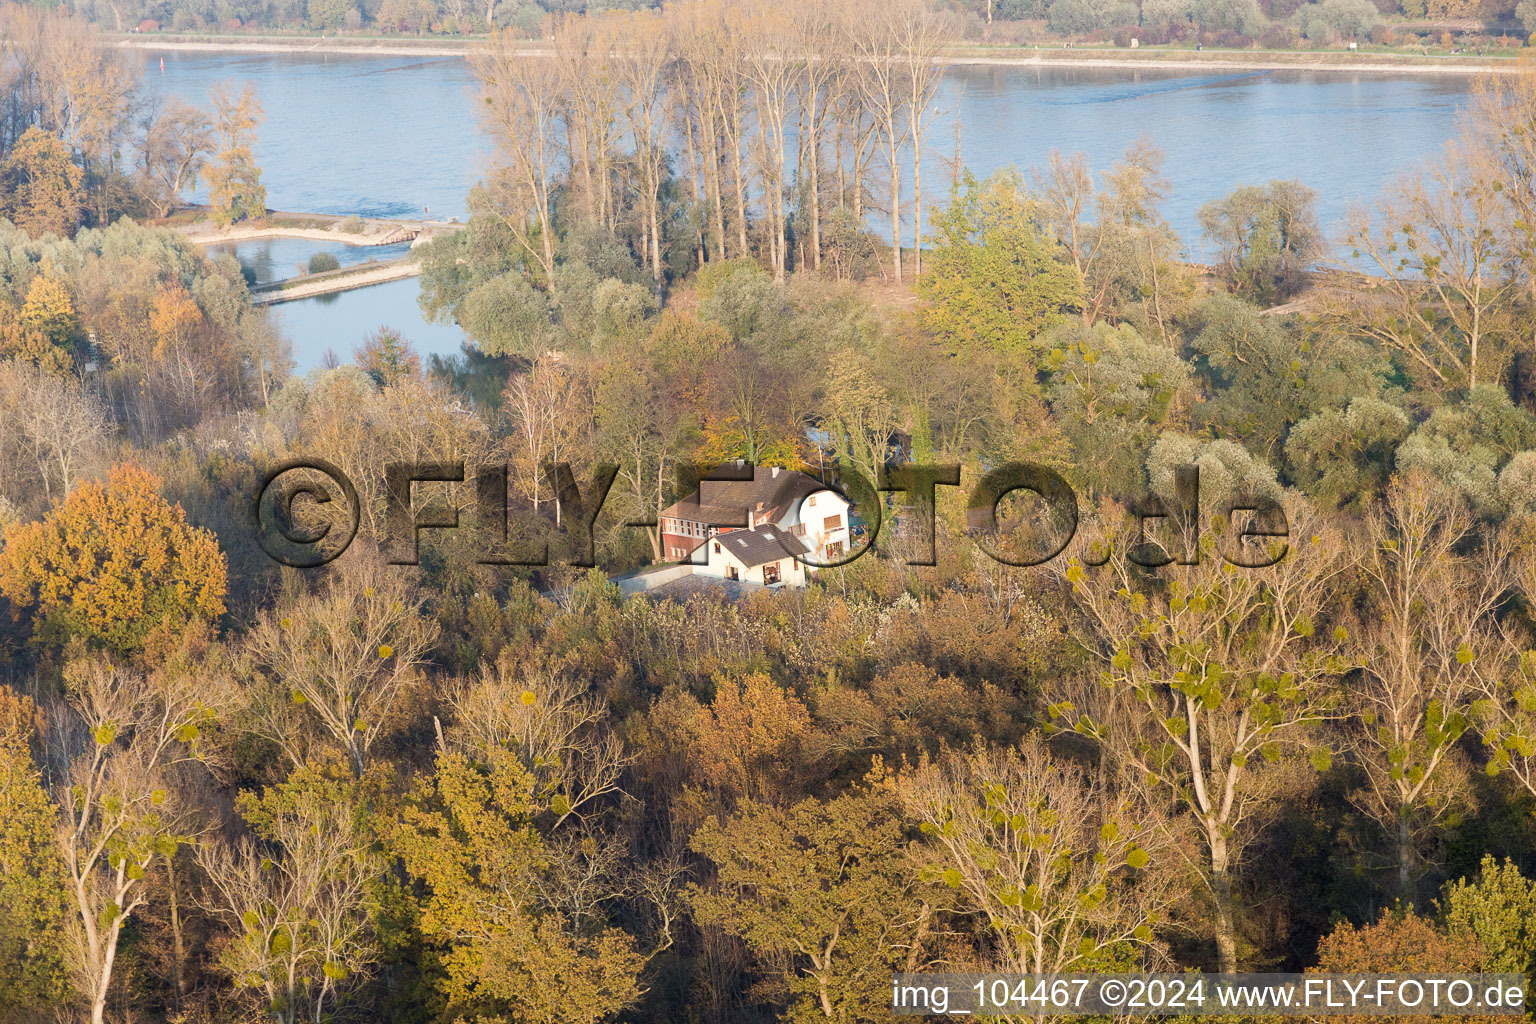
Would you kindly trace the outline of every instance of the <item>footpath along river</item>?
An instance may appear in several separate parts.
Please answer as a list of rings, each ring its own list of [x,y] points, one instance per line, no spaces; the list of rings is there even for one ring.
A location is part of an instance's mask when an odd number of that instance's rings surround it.
[[[943,199],[957,150],[963,163],[981,176],[1010,163],[1026,170],[1043,165],[1052,150],[1085,152],[1096,171],[1105,169],[1142,134],[1165,152],[1164,173],[1173,188],[1165,213],[1185,241],[1189,259],[1205,258],[1196,214],[1200,205],[1241,185],[1295,177],[1317,190],[1324,227],[1337,234],[1349,204],[1374,201],[1395,174],[1435,151],[1452,135],[1472,81],[1467,76],[1309,71],[1226,72],[997,66],[960,66],[947,70],[925,162],[924,187],[930,202]],[[465,217],[466,195],[484,169],[488,147],[475,122],[473,78],[464,60],[449,57],[257,54],[145,50],[146,87],[205,105],[209,86],[220,81],[254,83],[268,112],[257,150],[271,208],[381,217]],[[330,350],[345,361],[364,335],[383,324],[402,330],[422,353],[453,354],[463,339],[456,326],[424,323],[416,306],[417,281],[404,280],[338,295],[290,302],[272,310],[290,336],[300,370],[320,365]],[[265,275],[287,276],[290,266],[325,248],[350,263],[373,255],[326,243],[255,241],[235,245],[236,254]]]

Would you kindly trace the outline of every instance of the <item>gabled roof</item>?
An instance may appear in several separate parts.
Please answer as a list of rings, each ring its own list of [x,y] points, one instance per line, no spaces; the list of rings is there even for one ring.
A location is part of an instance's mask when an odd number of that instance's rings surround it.
[[[663,510],[661,517],[726,526],[746,527],[749,521],[746,516],[768,511],[770,520],[775,522],[803,497],[827,488],[819,481],[800,472],[755,465],[752,480],[728,479],[732,475],[743,475],[743,469],[727,464],[701,480],[699,490]]]
[[[764,525],[752,530],[739,530],[717,535],[711,542],[719,544],[748,569],[795,555],[804,555],[809,549],[795,536],[771,525]]]

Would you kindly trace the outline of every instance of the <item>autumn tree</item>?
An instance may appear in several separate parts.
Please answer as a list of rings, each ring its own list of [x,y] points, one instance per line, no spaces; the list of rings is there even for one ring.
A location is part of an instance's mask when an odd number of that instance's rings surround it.
[[[1003,170],[981,182],[967,171],[958,182],[948,205],[933,215],[933,236],[927,274],[918,280],[918,293],[928,302],[920,315],[924,326],[946,352],[970,354],[978,350],[1014,357],[1024,356],[1043,329],[1066,318],[1082,303],[1081,279],[1075,268],[1058,260],[1034,219],[1034,203],[1017,172]]]
[[[218,83],[211,91],[216,149],[207,175],[210,204],[215,222],[223,227],[245,218],[263,218],[266,214],[266,189],[260,182],[261,172],[255,161],[256,129],[266,116],[254,87],[247,83],[237,96],[228,83]]]
[[[911,850],[897,799],[887,789],[848,792],[827,801],[806,799],[783,809],[747,800],[723,824],[711,818],[692,835],[691,848],[715,865],[715,882],[691,888],[688,899],[697,921],[741,937],[788,988],[787,1020],[876,1020],[885,1014],[881,1001],[892,971],[923,969],[929,962],[923,936],[933,930],[941,902],[920,894],[919,859]]]
[[[30,747],[41,722],[32,699],[0,688],[0,806],[7,808],[0,820],[0,901],[8,910],[0,922],[0,1005],[18,1014],[42,1014],[47,1006],[61,1001],[66,993],[62,932],[71,910],[63,867],[54,839],[54,814]]]
[[[601,919],[579,921],[547,898],[552,888],[542,884],[555,860],[536,822],[550,808],[537,794],[538,785],[512,752],[493,748],[481,759],[457,753],[439,755],[434,772],[415,787],[389,832],[388,845],[423,891],[421,929],[442,964],[441,994],[459,1013],[521,1024],[596,1024],[632,1004],[641,995],[637,977],[644,960],[632,937]]]
[[[1358,927],[1347,921],[1342,922],[1319,942],[1317,971],[1343,973],[1366,972],[1411,973],[1421,971],[1456,971],[1475,972],[1481,969],[1487,952],[1475,935],[1465,931],[1450,932],[1432,920],[1408,909],[1385,912],[1374,924]]]
[[[566,675],[522,674],[506,655],[448,698],[456,714],[444,737],[449,749],[479,758],[488,758],[493,750],[513,752],[536,784],[535,796],[547,802],[555,817],[552,827],[558,827],[571,817],[582,821],[593,814],[604,798],[619,793],[623,772],[632,760],[616,733],[607,728],[601,700]]]
[[[408,341],[399,331],[388,327],[381,327],[366,337],[363,343],[353,351],[356,365],[370,376],[381,388],[395,385],[407,378],[420,378],[422,374],[421,360]]]
[[[211,533],[188,525],[184,510],[159,495],[160,479],[136,465],[114,466],[106,484],[84,481],[41,521],[11,527],[0,555],[0,590],[11,602],[17,614],[30,610],[35,641],[59,645],[76,638],[123,655],[139,651],[155,636],[170,636],[192,623],[209,622],[223,613],[228,574],[224,557]]]
[[[44,273],[33,277],[27,288],[25,299],[19,309],[0,303],[0,355],[29,364],[58,378],[70,374],[74,367],[74,355],[80,340],[80,322],[74,299],[65,283],[56,276]]]
[[[726,793],[766,802],[792,788],[807,755],[806,746],[811,730],[811,719],[803,701],[759,672],[740,680],[717,678],[714,702],[698,711],[695,756],[701,776]]]
[[[60,138],[34,125],[13,146],[0,164],[0,213],[33,235],[52,234],[65,237],[72,235],[81,215],[83,171],[73,162],[69,148]]]

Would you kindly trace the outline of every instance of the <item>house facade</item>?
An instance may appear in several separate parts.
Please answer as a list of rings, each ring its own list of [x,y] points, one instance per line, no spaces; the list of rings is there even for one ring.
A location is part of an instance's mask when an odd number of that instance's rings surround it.
[[[804,586],[815,562],[835,561],[850,549],[850,505],[843,497],[808,475],[775,467],[753,467],[750,480],[746,478],[744,465],[723,467],[700,482],[699,490],[661,511],[660,522],[663,558],[691,565],[693,574],[774,586]]]

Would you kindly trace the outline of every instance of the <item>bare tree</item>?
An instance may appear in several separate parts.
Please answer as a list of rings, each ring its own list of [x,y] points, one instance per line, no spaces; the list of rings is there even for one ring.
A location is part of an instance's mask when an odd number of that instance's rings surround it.
[[[75,913],[71,920],[68,949],[80,989],[88,998],[92,1024],[103,1024],[123,928],[147,898],[146,879],[155,861],[171,854],[195,832],[192,811],[177,799],[179,774],[201,754],[201,732],[232,706],[232,695],[225,679],[215,673],[168,668],[147,677],[94,658],[71,663],[66,670],[68,711],[57,716],[49,756],[58,816],[57,839]]]
[[[293,721],[315,722],[347,755],[355,771],[362,774],[375,741],[398,727],[402,703],[417,679],[436,635],[436,626],[420,613],[421,601],[379,561],[360,552],[334,567],[322,592],[301,595],[286,606],[266,615],[249,636],[248,647],[256,662],[266,695],[255,706],[258,729],[300,765],[308,754],[302,737],[292,733]],[[285,698],[299,709],[297,715],[281,713]]]
[[[1477,149],[1451,142],[1442,156],[1418,173],[1400,178],[1373,218],[1363,209],[1352,210],[1347,242],[1379,272],[1379,284],[1364,297],[1332,312],[1332,318],[1402,354],[1419,377],[1441,391],[1468,388],[1499,375],[1498,351],[1488,352],[1489,343],[1501,341],[1512,328],[1507,315],[1518,259],[1506,242],[1510,236],[1503,182]]]
[[[619,791],[622,773],[632,760],[618,736],[605,727],[605,707],[601,700],[567,676],[520,672],[505,659],[494,668],[489,668],[449,697],[455,713],[452,724],[444,734],[449,748],[484,760],[489,750],[502,748],[513,753],[531,775],[557,815],[556,826],[572,818],[580,822],[593,811],[592,803]]]
[[[767,5],[743,5],[728,9],[727,27],[741,42],[743,72],[750,87],[757,128],[755,137],[756,159],[769,226],[770,261],[776,280],[783,281],[787,267],[787,217],[786,212],[788,123],[802,59],[794,49],[794,23],[784,10]]]
[[[902,59],[902,77],[907,89],[905,104],[907,123],[906,135],[912,147],[914,223],[914,272],[922,274],[923,204],[921,171],[924,147],[933,112],[933,102],[943,75],[940,54],[950,35],[950,25],[926,0],[897,0],[889,8]]]
[[[489,181],[499,217],[529,257],[536,262],[552,295],[555,291],[554,195],[561,169],[561,96],[565,81],[558,64],[519,53],[515,40],[510,33],[496,32],[490,46],[474,51],[471,62],[481,83],[485,126],[496,142],[499,164]]]
[[[357,834],[352,805],[332,800],[329,794],[308,791],[263,822],[263,843],[247,835],[235,844],[215,840],[198,846],[198,861],[206,873],[209,895],[204,907],[225,922],[233,938],[221,953],[221,965],[241,988],[258,990],[260,1004],[281,1024],[328,1020],[327,1003],[333,1005],[339,989],[370,965],[377,956],[369,933],[368,882],[377,872],[368,837]]]
[[[587,215],[611,231],[615,226],[616,212],[614,163],[616,152],[616,136],[621,100],[615,73],[614,48],[622,42],[622,18],[569,15],[557,22],[552,42],[563,98],[564,143],[571,175],[577,176],[581,200],[585,202]]]
[[[687,137],[696,138],[713,220],[715,258],[726,257],[726,220],[724,194],[724,147],[730,144],[727,131],[732,103],[739,109],[740,98],[725,96],[736,69],[730,62],[734,55],[734,44],[727,41],[722,5],[716,0],[696,0],[666,8],[675,38],[673,45],[679,57],[675,85],[681,95],[677,110],[692,123],[684,129]],[[744,230],[740,240],[745,253]]]
[[[660,12],[637,12],[627,16],[613,16],[619,28],[614,64],[623,100],[621,106],[640,179],[642,213],[645,220],[643,256],[650,262],[655,290],[660,297],[663,278],[661,239],[661,195],[668,164],[668,131],[673,97],[667,86],[673,63],[672,36]]]
[[[799,55],[800,81],[798,87],[800,115],[798,174],[807,184],[812,267],[820,270],[822,256],[821,178],[824,130],[833,104],[832,87],[846,64],[845,39],[834,12],[823,4],[799,2],[790,7],[794,36],[793,46]]]
[[[899,783],[906,804],[940,854],[934,874],[962,892],[970,908],[989,923],[1002,970],[1031,973],[1065,972],[1096,964],[1104,951],[1129,944],[1151,945],[1152,928],[1178,896],[1172,838],[1151,805],[1119,799],[1096,788],[1079,769],[1049,753],[1039,736],[1031,736],[1016,751],[978,745],[922,767]]]
[[[17,455],[34,465],[47,500],[51,503],[64,497],[81,477],[91,471],[102,460],[110,433],[108,415],[99,402],[75,380],[57,377],[37,369],[13,362],[0,366],[0,399],[12,412],[13,420],[6,431]]]
[[[584,408],[576,391],[574,376],[555,352],[541,355],[526,372],[513,377],[507,385],[504,402],[513,427],[512,437],[508,440],[523,492],[537,510],[543,501],[554,500],[557,527],[563,512],[558,492],[545,497],[545,465],[571,461],[585,432],[583,418],[590,406]]]
[[[1420,837],[1441,823],[1454,806],[1453,776],[1459,741],[1471,725],[1472,705],[1507,664],[1490,616],[1510,585],[1506,542],[1501,534],[1481,535],[1470,554],[1461,550],[1472,536],[1472,516],[1455,493],[1418,471],[1394,479],[1368,523],[1368,548],[1361,565],[1369,590],[1369,606],[1355,643],[1360,670],[1347,695],[1360,727],[1358,749],[1368,783],[1353,799],[1394,838],[1397,882],[1403,898],[1411,900],[1417,876]]]
[[[1308,742],[1308,727],[1331,715],[1342,637],[1320,635],[1318,625],[1335,597],[1348,564],[1340,538],[1324,524],[1293,507],[1289,517],[1292,544],[1278,563],[1263,569],[1231,570],[1208,539],[1196,565],[1181,566],[1164,586],[1132,562],[1125,544],[1116,543],[1103,567],[1087,568],[1074,557],[1060,570],[1077,598],[1079,639],[1103,666],[1105,684],[1125,690],[1124,710],[1141,709],[1143,716],[1096,723],[1077,707],[1054,705],[1051,713],[1077,731],[1109,743],[1118,759],[1151,783],[1177,796],[1196,817],[1206,849],[1205,878],[1215,906],[1215,942],[1222,972],[1237,970],[1233,867],[1252,830],[1253,814],[1270,784],[1269,761]]]
[[[213,122],[204,112],[173,96],[146,125],[140,148],[142,172],[153,196],[158,217],[168,216],[184,192],[196,188],[199,176],[214,150],[215,139]]]
[[[878,125],[890,178],[888,197],[892,239],[892,271],[897,282],[902,279],[901,151],[909,136],[912,123],[905,110],[913,91],[908,79],[910,68],[905,56],[900,17],[889,4],[868,0],[860,4],[850,5],[845,16],[845,25],[851,37],[851,48],[860,64],[862,73],[857,78],[864,95],[864,101]]]

